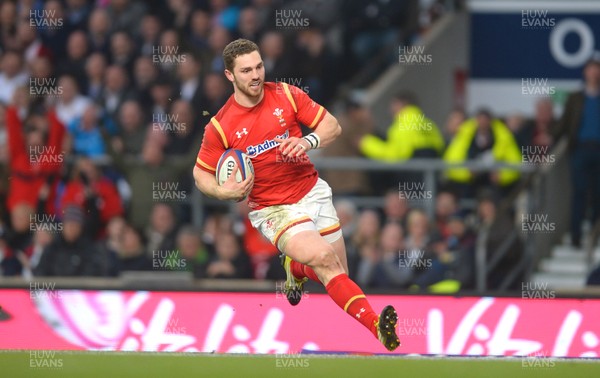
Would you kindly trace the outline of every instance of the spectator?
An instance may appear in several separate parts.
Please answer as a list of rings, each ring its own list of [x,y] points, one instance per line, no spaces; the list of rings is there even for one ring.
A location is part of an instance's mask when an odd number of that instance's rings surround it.
[[[53,53],[54,58],[57,59],[60,57],[65,56],[68,36],[70,35],[73,30],[71,25],[65,22],[65,15],[62,3],[58,0],[47,0],[44,5],[44,22],[39,25],[36,25],[41,38],[43,42]]]
[[[81,157],[77,160],[76,165],[73,171],[71,180],[66,184],[59,202],[61,208],[65,209],[70,206],[74,205],[86,210],[86,218],[89,222],[91,228],[90,233],[91,237],[104,236],[105,234],[104,230],[111,218],[124,215],[123,205],[115,184],[103,174],[98,166],[90,159]]]
[[[209,14],[205,11],[201,9],[197,9],[192,12],[190,20],[190,29],[189,42],[194,50],[194,51],[198,53],[202,53],[209,49],[209,44],[208,39],[211,27]]]
[[[241,234],[242,244],[250,259],[254,279],[266,279],[270,269],[274,269],[274,265],[280,269],[280,262],[278,249],[256,229],[252,226],[248,216],[250,209],[246,201],[238,202],[237,209],[239,221],[234,224],[234,228],[237,234]],[[268,277],[272,279],[277,277]]]
[[[581,228],[584,220],[588,217],[585,210],[588,197],[591,198],[590,214],[592,227],[600,220],[600,83],[600,56],[595,55],[583,68],[584,89],[570,94],[567,100],[561,120],[558,136],[566,136],[568,143],[568,151],[570,163],[572,193],[571,202],[571,223],[570,228],[572,245],[577,248],[581,247],[582,232]]]
[[[128,100],[123,103],[119,112],[118,124],[119,134],[112,139],[112,146],[115,152],[120,154],[137,155],[141,153],[143,148],[145,138],[146,138],[147,131],[144,125],[144,121],[141,107],[139,103],[133,100]]]
[[[210,257],[205,247],[202,245],[201,234],[195,227],[188,225],[182,226],[177,235],[176,242],[176,248],[180,257],[183,262],[183,266],[184,270],[192,272],[195,278],[203,278],[207,263]]]
[[[16,6],[15,2],[9,1],[5,1],[0,4],[0,46],[3,50],[7,50],[13,48],[18,48],[14,44],[14,38],[17,26],[16,23],[18,19]]]
[[[168,135],[168,143],[165,148],[165,153],[171,156],[178,155],[188,155],[196,151],[201,142],[203,132],[196,126],[194,114],[192,107],[186,100],[178,100],[173,103],[170,112],[170,116],[169,120],[175,120],[168,122],[168,126],[164,128]],[[167,126],[163,122],[162,127]]]
[[[211,117],[215,115],[223,104],[226,102],[230,94],[230,90],[225,81],[221,73],[211,72],[205,76],[204,83],[204,100],[201,105],[202,113]]]
[[[435,200],[435,222],[436,230],[443,239],[447,239],[450,235],[450,228],[449,223],[453,216],[458,214],[458,205],[456,196],[452,192],[446,191],[441,191],[437,193]]]
[[[11,103],[16,88],[27,84],[27,74],[23,70],[23,61],[20,54],[14,51],[7,51],[2,55],[0,77],[0,103],[7,105]]]
[[[442,130],[446,146],[448,145],[457,133],[460,127],[466,120],[466,114],[462,108],[454,108],[447,116],[443,131]]]
[[[344,239],[346,245],[350,245],[351,241],[351,236],[355,233],[357,226],[357,210],[356,206],[352,201],[348,200],[341,199],[334,202],[334,206],[339,219],[342,232]]]
[[[62,95],[62,88],[58,87],[58,83],[54,73],[54,68],[49,58],[45,56],[34,57],[29,66],[30,76],[29,88],[21,87],[28,89],[26,106],[22,103],[19,105],[13,104],[21,109],[19,115],[24,119],[27,115],[30,109],[55,106],[56,100],[56,95]],[[50,93],[53,96],[45,96]]]
[[[148,108],[152,106],[152,98],[150,92],[151,85],[156,81],[159,75],[159,70],[157,65],[153,63],[152,58],[147,56],[140,56],[135,60],[133,78],[134,84],[135,98],[139,99],[140,105],[144,108]]]
[[[487,270],[486,283],[488,290],[515,290],[520,289],[521,280],[519,276],[511,282],[504,282],[518,264],[523,252],[522,243],[508,215],[500,211],[497,206],[497,197],[493,194],[485,192],[480,195],[478,203],[479,227],[477,231],[477,236],[475,253],[476,269],[481,269],[484,261]],[[491,265],[492,261],[496,265]]]
[[[233,40],[230,32],[226,28],[217,25],[212,27],[208,39],[209,47],[208,60],[208,64],[204,65],[212,72],[222,72],[225,68],[222,59],[222,52],[226,45]]]
[[[206,278],[235,278],[240,279],[251,278],[251,266],[249,258],[241,248],[239,242],[233,233],[222,233],[217,235],[215,242],[216,255],[210,261],[206,269]]]
[[[388,161],[400,161],[412,158],[439,157],[445,148],[443,138],[436,125],[424,115],[410,94],[396,94],[390,102],[390,110],[393,115],[394,119],[387,132],[387,139],[383,140],[373,135],[366,135],[360,141],[360,150],[366,156],[373,159]]]
[[[449,145],[444,155],[444,160],[448,163],[461,163],[467,160],[478,160],[487,164],[497,163],[520,164],[522,159],[520,150],[510,130],[499,120],[494,118],[489,110],[483,109],[478,111],[476,116],[464,122],[460,127],[458,132]],[[479,188],[491,186],[507,192],[520,176],[519,172],[508,168],[502,168],[491,172],[475,173],[466,168],[453,168],[448,170],[446,174],[452,186],[456,188],[457,192],[472,197]]]
[[[37,227],[34,231],[31,244],[25,249],[23,254],[19,254],[21,264],[23,267],[22,274],[25,279],[31,279],[33,275],[33,271],[37,268],[44,250],[47,246],[51,244],[54,238],[53,229],[48,225],[42,225],[42,227]]]
[[[31,231],[32,219],[37,219],[35,210],[30,204],[24,203],[18,203],[10,213],[11,228],[5,232],[2,238],[4,243],[6,243],[5,247],[6,251],[3,259],[1,268],[5,276],[14,276],[21,275],[23,266],[22,264],[26,259],[25,254],[32,242],[32,235]]]
[[[384,209],[384,217],[386,223],[395,222],[399,223],[404,226],[406,221],[406,216],[408,215],[410,208],[406,197],[400,195],[398,191],[390,189],[385,193],[384,200],[383,211]]]
[[[107,14],[112,22],[112,32],[118,31],[122,30],[133,36],[137,33],[139,22],[146,11],[145,2],[141,2],[136,0],[112,0],[107,8]]]
[[[158,64],[162,72],[168,73],[170,79],[174,79],[178,66],[183,60],[180,54],[184,53],[180,49],[181,45],[179,36],[176,30],[172,29],[166,29],[161,33],[159,41],[160,45],[157,46],[157,50],[153,56],[154,61]]]
[[[300,75],[303,85],[309,88],[311,97],[317,102],[322,104],[328,102],[335,93],[331,91],[335,86],[337,80],[338,68],[335,57],[327,46],[326,41],[326,37],[322,31],[314,27],[300,30],[297,36],[295,45],[299,59],[301,59],[306,63],[301,66]]]
[[[437,284],[443,284],[443,286],[438,286],[436,290],[443,290],[446,292],[455,292],[460,289],[472,289],[474,281],[474,256],[475,238],[474,234],[467,229],[463,219],[459,216],[452,216],[448,222],[449,234],[448,238],[442,238],[441,235],[430,243],[430,247],[433,253],[429,255],[425,265],[426,269],[421,273],[415,281],[415,285],[420,288],[427,288]]]
[[[398,223],[392,222],[386,224],[383,228],[381,234],[380,242],[366,254],[360,263],[358,277],[362,276],[361,281],[370,286],[381,287],[402,287],[407,285],[413,273],[407,269],[402,269],[399,263],[400,254],[399,253],[403,246],[403,231],[402,226]]]
[[[215,254],[215,246],[217,235],[224,233],[228,233],[233,232],[233,222],[231,218],[226,214],[219,212],[215,212],[208,216],[204,222],[203,226],[202,235],[202,239],[203,243],[207,248],[210,254],[213,255]]]
[[[458,215],[453,215],[449,220],[448,224],[449,234],[445,241],[444,250],[440,251],[436,251],[437,255],[437,260],[446,265],[447,269],[445,277],[451,279],[457,280],[460,284],[460,289],[473,289],[475,280],[475,257],[474,255],[476,236],[469,228],[466,224],[464,218]]]
[[[71,139],[71,152],[75,154],[92,158],[102,158],[106,153],[104,135],[116,134],[116,126],[111,119],[103,115],[101,109],[96,105],[90,102],[87,106],[82,116],[77,118],[70,123],[68,127],[69,135]]]
[[[105,71],[106,71],[107,63],[106,58],[100,53],[97,52],[90,55],[86,60],[85,67],[86,79],[84,94],[93,101],[98,103],[100,100],[103,92]]]
[[[151,115],[157,119],[160,119],[168,114],[169,109],[171,105],[172,98],[174,94],[174,88],[172,83],[167,77],[158,75],[160,76],[151,84],[150,93],[152,101],[151,110],[152,110]]]
[[[103,55],[107,55],[109,51],[109,47],[111,23],[111,19],[104,8],[95,8],[90,15],[88,22],[88,36],[91,47],[91,51],[102,53]]]
[[[557,122],[554,116],[552,99],[544,98],[537,101],[535,107],[535,114],[534,119],[526,121],[522,129],[514,136],[521,147],[527,147],[527,152],[529,156],[525,161],[534,161],[534,156],[547,155],[554,143],[553,135],[556,134]]]
[[[261,26],[268,25],[272,22],[273,16],[275,11],[275,7],[277,6],[273,0],[251,0],[252,6],[257,10],[257,14],[258,22]]]
[[[173,26],[178,30],[184,29],[189,23],[189,18],[191,13],[193,9],[193,5],[191,0],[170,0],[166,3],[168,3],[169,9],[174,15],[172,22]]]
[[[110,40],[110,64],[123,67],[127,73],[130,78],[133,73],[133,68],[136,57],[136,54],[133,42],[130,36],[126,32],[117,32],[111,35]]]
[[[56,180],[61,170],[64,158],[61,148],[65,130],[62,124],[57,118],[55,113],[51,111],[45,115],[33,114],[24,121],[24,128],[18,113],[18,109],[9,106],[6,111],[6,124],[8,131],[8,142],[10,154],[10,168],[13,178],[9,181],[8,208],[11,212],[16,205],[24,202],[35,208],[40,190],[45,185],[50,185],[50,194],[46,209],[47,213],[54,214],[53,200],[54,200]]]
[[[285,40],[283,34],[277,31],[268,31],[261,37],[259,45],[266,73],[265,80],[268,81],[283,81],[288,80],[295,74],[289,56],[285,52]]]
[[[212,13],[213,21],[213,25],[218,25],[227,29],[228,31],[233,32],[236,30],[238,22],[239,14],[239,9],[236,5],[232,5],[230,0],[210,0],[210,6]]]
[[[349,261],[350,277],[356,277],[357,271],[356,272],[357,266],[356,262],[363,259],[369,259],[375,261],[375,256],[376,250],[374,250],[378,244],[380,233],[381,222],[378,213],[374,210],[368,209],[362,211],[358,217],[356,229],[355,233],[352,236],[351,241],[347,247],[348,251],[348,259],[353,259]]]
[[[381,224],[379,214],[374,210],[368,209],[362,211],[358,217],[356,231],[352,237],[352,243],[358,250],[362,246],[367,244],[374,245],[378,243]]]
[[[110,219],[106,227],[106,236],[99,241],[99,248],[103,250],[107,254],[108,262],[108,275],[114,277],[119,275],[120,263],[119,254],[121,253],[125,230],[128,226],[124,218],[120,216],[115,216]],[[143,254],[144,258],[145,254]]]
[[[372,115],[369,110],[361,101],[357,96],[347,101],[346,106],[346,110],[339,118],[339,123],[343,125],[344,131],[334,142],[321,152],[324,157],[360,157],[357,143],[360,138],[365,132],[373,129],[373,122]],[[339,196],[368,194],[370,190],[368,183],[368,176],[364,171],[356,170],[325,170],[323,173],[324,178],[330,185],[334,193]]]
[[[433,239],[430,223],[426,213],[419,209],[412,209],[407,217],[407,231],[402,252],[399,263],[403,270],[409,271],[411,276],[411,282],[423,287],[424,284],[422,275],[426,274],[427,270],[431,268],[432,263],[435,257],[431,249],[431,243]]]
[[[260,27],[261,26],[258,17],[258,12],[256,8],[252,6],[248,6],[243,8],[240,12],[238,21],[237,30],[240,38],[249,39],[247,40],[256,41],[259,39]]]
[[[149,224],[145,231],[145,235],[147,242],[147,248],[150,253],[157,251],[175,251],[175,240],[177,233],[177,224],[173,208],[169,205],[164,203],[156,203],[152,208],[149,221]]]
[[[67,126],[80,117],[82,117],[85,110],[91,103],[90,99],[80,94],[76,79],[70,75],[62,75],[58,81],[58,88],[62,89],[62,93],[58,98],[56,105],[56,115],[63,125]]]
[[[510,131],[513,135],[519,147],[523,147],[522,146],[518,138],[523,131],[526,121],[525,117],[519,112],[514,112],[505,117],[505,124]]]
[[[86,0],[67,0],[66,3],[67,7],[66,12],[66,22],[70,25],[72,29],[80,30],[84,30],[88,20],[91,10],[91,4]]]
[[[140,37],[137,43],[138,49],[137,54],[143,56],[152,57],[158,44],[159,38],[163,27],[160,19],[157,15],[151,14],[147,14],[142,17],[140,24]]]
[[[16,38],[18,46],[18,50],[23,52],[24,62],[27,67],[32,62],[34,58],[44,56],[48,58],[52,58],[52,53],[43,43],[37,32],[37,28],[31,26],[29,21],[22,20],[24,21],[19,22],[17,32]]]
[[[46,247],[42,255],[39,263],[34,272],[36,276],[105,276],[108,272],[108,257],[103,251],[99,250],[91,240],[85,238],[83,233],[84,223],[84,214],[81,208],[74,206],[70,206],[64,209],[63,218],[63,227],[62,231],[56,239]]]
[[[181,54],[182,57],[181,62],[177,69],[177,78],[179,82],[179,87],[177,91],[180,95],[182,99],[190,103],[195,109],[199,109],[203,100],[203,86],[200,78],[201,74],[201,64],[197,57],[190,53]]]
[[[153,269],[153,261],[148,256],[143,235],[140,231],[131,225],[127,224],[123,229],[122,238],[118,252],[118,270],[120,274],[126,271],[148,271]]]
[[[379,53],[387,47],[393,46],[397,47],[402,36],[406,41],[416,29],[416,25],[409,27],[408,20],[418,20],[418,15],[409,8],[413,2],[382,2],[375,0],[350,0],[345,2],[342,10],[342,17],[345,21],[343,33],[345,50],[349,52],[347,60],[353,62],[355,66],[361,66],[367,62],[369,58]]]
[[[100,100],[100,104],[111,118],[114,119],[119,112],[121,106],[125,101],[133,98],[133,94],[129,87],[129,82],[126,70],[122,67],[118,65],[111,65],[106,69],[104,81],[104,88]]]
[[[82,31],[75,31],[68,36],[66,56],[62,57],[57,57],[59,60],[57,67],[59,76],[68,74],[75,78],[78,88],[82,89],[86,88],[87,77],[85,69],[85,65],[87,58],[89,48],[86,34]]]
[[[146,138],[142,151],[138,159],[125,158],[111,149],[110,154],[114,161],[116,166],[124,175],[131,187],[131,191],[136,194],[131,197],[128,218],[132,225],[138,228],[145,228],[150,217],[151,209],[156,200],[153,197],[153,185],[166,182],[177,184],[182,173],[189,169],[189,158],[172,158],[166,161],[162,149],[156,140],[149,137],[150,133]]]

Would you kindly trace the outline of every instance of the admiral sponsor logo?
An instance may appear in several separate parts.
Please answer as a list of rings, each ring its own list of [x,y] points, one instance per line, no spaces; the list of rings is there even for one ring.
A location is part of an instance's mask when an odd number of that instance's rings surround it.
[[[252,158],[276,147],[280,144],[272,139],[268,139],[261,143],[256,145],[251,145],[246,148],[246,152],[249,157]],[[289,138],[289,131],[287,130],[282,134],[275,137],[281,139],[285,139]]]

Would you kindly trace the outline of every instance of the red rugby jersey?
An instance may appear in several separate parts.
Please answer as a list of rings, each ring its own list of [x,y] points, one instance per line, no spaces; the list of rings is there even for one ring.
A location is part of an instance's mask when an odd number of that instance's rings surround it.
[[[316,170],[306,155],[298,158],[287,157],[282,155],[274,138],[302,137],[300,123],[314,129],[325,116],[326,110],[299,88],[283,83],[264,82],[264,98],[254,107],[244,107],[237,103],[232,95],[225,104],[206,126],[202,143],[196,162],[196,166],[215,175],[218,160],[224,151],[231,148],[243,151],[251,158],[255,172],[254,186],[249,197],[249,206],[254,209],[275,205],[296,203],[309,192],[316,182],[318,175]]]

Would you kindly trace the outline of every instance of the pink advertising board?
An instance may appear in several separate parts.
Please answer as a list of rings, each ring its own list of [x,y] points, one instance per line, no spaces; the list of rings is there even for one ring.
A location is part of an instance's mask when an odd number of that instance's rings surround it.
[[[260,293],[224,293],[117,291],[36,291],[0,289],[0,305],[9,318],[0,321],[0,349],[103,350],[268,353],[296,353],[307,350],[371,353],[387,353],[377,340],[355,320],[345,314],[326,295],[308,294],[297,307],[291,307],[281,295]],[[600,353],[600,300],[496,298],[484,297],[388,296],[370,295],[370,301],[377,311],[387,304],[394,304],[399,314],[398,332],[403,344],[394,354],[503,355],[597,357]]]

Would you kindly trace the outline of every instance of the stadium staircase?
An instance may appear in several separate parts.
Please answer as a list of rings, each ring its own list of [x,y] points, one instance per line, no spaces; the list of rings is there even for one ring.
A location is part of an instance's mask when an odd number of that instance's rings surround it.
[[[568,242],[568,237],[562,243],[553,247],[550,255],[540,261],[538,267],[538,271],[533,274],[531,281],[540,285],[547,285],[548,289],[557,290],[572,290],[583,289],[589,272],[600,262],[600,246],[596,246],[591,254],[592,262],[590,265],[588,258],[588,252],[583,249],[578,249],[571,246]]]

